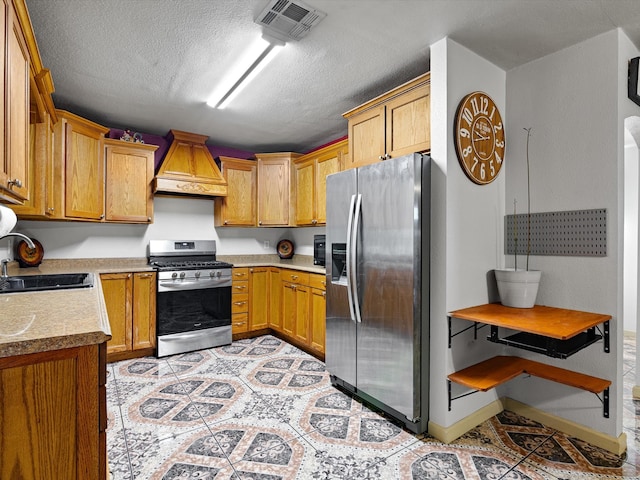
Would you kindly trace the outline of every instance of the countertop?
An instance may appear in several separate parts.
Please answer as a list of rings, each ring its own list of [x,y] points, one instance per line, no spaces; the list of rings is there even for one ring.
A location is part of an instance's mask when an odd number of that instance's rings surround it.
[[[45,259],[39,267],[20,268],[16,262],[9,263],[9,275],[25,275],[86,272],[94,273],[94,287],[51,291],[29,292],[0,294],[0,358],[103,343],[110,339],[111,333],[99,277],[100,273],[134,272],[153,271],[145,258],[107,258],[103,259]],[[231,263],[236,267],[271,266],[325,274],[325,268],[313,265],[313,257],[296,255],[290,260],[284,260],[275,255],[253,255],[217,256],[219,260]]]

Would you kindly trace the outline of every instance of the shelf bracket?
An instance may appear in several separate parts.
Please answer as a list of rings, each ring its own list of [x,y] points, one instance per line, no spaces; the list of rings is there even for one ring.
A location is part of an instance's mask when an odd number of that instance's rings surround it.
[[[487,325],[483,324],[482,326],[478,327],[479,322],[475,322],[470,326],[463,329],[455,333],[452,333],[452,317],[448,315],[448,331],[449,335],[448,342],[448,348],[452,348],[452,338],[464,332],[473,328],[474,330],[474,340],[477,340],[478,336],[478,330],[482,328]]]
[[[447,379],[448,399],[448,411],[452,411],[452,401],[471,395],[480,391],[481,390],[475,390],[459,395],[455,397],[452,397],[452,390],[451,386],[452,382],[450,379]]]
[[[603,415],[605,418],[609,418],[609,387],[608,387],[604,389],[602,398],[597,394],[595,394],[602,403],[603,405]]]

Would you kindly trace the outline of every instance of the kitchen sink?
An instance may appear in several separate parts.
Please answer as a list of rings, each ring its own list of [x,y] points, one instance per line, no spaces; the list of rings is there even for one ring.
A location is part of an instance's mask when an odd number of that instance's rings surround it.
[[[0,293],[29,292],[35,291],[52,290],[93,287],[93,275],[90,273],[65,273],[62,274],[11,276],[4,278],[0,278]]]

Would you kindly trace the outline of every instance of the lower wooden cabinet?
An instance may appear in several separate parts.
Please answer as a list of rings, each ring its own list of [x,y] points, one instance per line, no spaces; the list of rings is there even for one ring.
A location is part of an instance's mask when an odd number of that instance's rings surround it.
[[[114,361],[153,354],[156,344],[156,272],[124,272],[118,273],[101,274],[101,283],[112,334],[112,338],[107,344],[108,361]]]
[[[325,352],[326,280],[325,275],[278,267],[237,267],[233,269],[232,300],[232,330],[235,338],[242,338],[269,330],[305,350],[322,358]]]
[[[33,479],[102,480],[106,478],[106,428],[107,420],[105,343],[19,356],[0,358],[0,479]]]
[[[269,288],[270,284],[269,279],[269,267],[251,267],[249,270],[249,329],[252,331],[269,328]]]

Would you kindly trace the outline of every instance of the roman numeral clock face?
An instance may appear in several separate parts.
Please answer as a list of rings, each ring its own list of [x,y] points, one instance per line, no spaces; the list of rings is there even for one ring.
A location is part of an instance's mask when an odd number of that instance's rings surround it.
[[[454,132],[456,152],[459,162],[465,173],[474,183],[482,185],[492,182],[498,174],[503,164],[505,145],[504,130],[500,113],[492,99],[486,94],[482,92],[473,92],[464,97],[460,103],[455,117]]]

